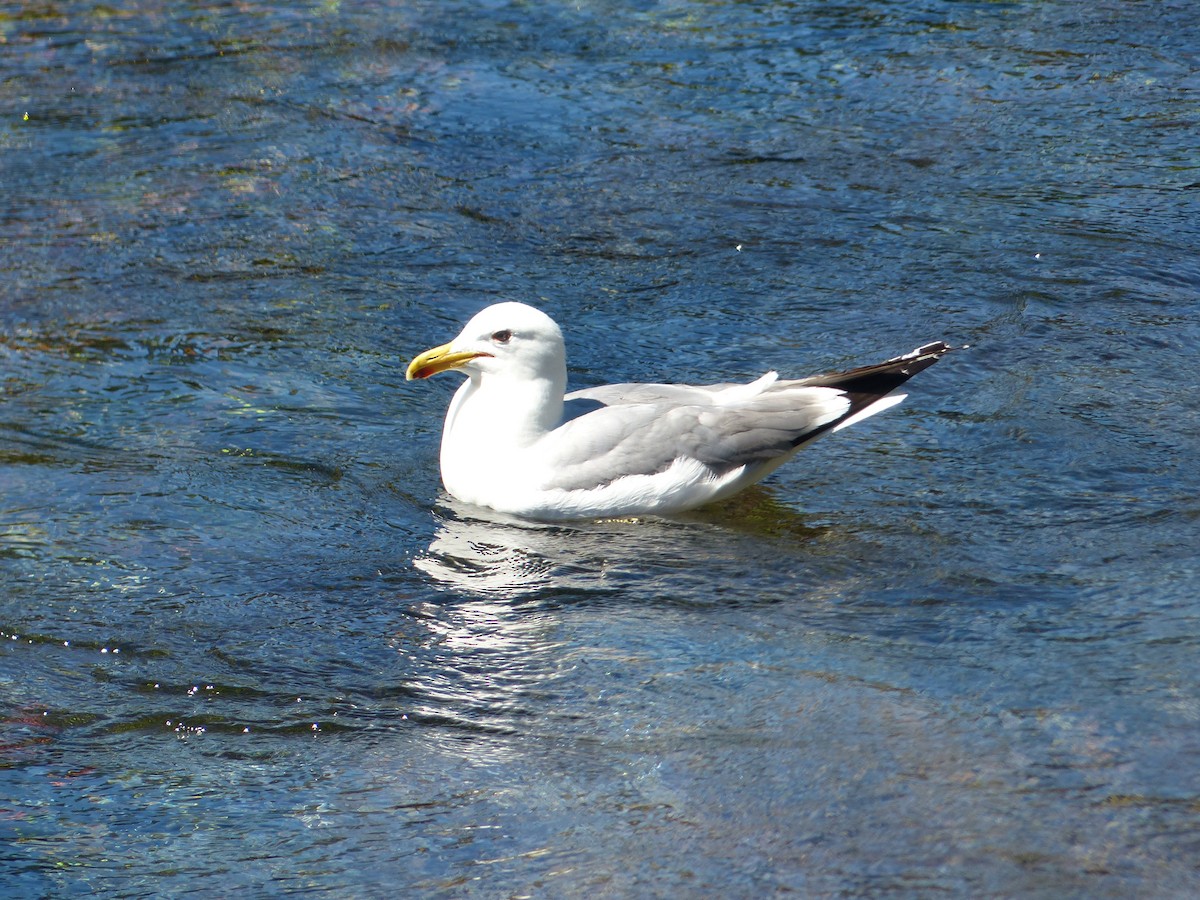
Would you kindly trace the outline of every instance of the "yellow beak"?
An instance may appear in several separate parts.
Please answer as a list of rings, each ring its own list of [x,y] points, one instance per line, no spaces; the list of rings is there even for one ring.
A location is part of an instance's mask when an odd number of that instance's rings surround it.
[[[451,352],[451,344],[445,344],[425,351],[414,358],[410,363],[406,372],[406,379],[410,380],[427,378],[440,372],[458,368],[470,360],[491,354],[475,351],[467,351]]]

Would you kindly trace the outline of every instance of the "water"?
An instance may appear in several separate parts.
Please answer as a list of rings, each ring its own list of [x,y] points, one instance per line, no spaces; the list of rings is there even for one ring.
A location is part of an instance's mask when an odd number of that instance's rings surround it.
[[[1200,36],[1190,4],[1154,3],[438,3],[8,4],[0,12],[0,376],[0,874],[8,897],[254,892],[335,896],[1193,896],[1200,887],[1200,807],[1197,402]],[[567,326],[572,382],[751,378],[772,367],[796,375],[874,361],[936,338],[973,345],[920,376],[906,405],[816,447],[733,504],[676,520],[540,526],[491,518],[439,494],[436,441],[454,378],[406,385],[404,364],[498,298],[534,301]]]

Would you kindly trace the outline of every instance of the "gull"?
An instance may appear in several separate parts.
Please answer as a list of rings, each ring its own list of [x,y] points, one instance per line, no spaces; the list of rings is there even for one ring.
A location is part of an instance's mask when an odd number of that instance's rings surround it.
[[[722,500],[764,478],[814,440],[890,408],[906,398],[895,390],[953,348],[940,340],[876,365],[793,380],[780,379],[773,370],[746,384],[613,384],[568,392],[564,338],[558,325],[545,313],[521,302],[501,302],[477,313],[453,341],[418,354],[407,367],[407,380],[423,379],[448,370],[467,376],[450,403],[443,428],[440,455],[441,478],[448,493],[462,502],[520,517],[547,521],[675,514]]]

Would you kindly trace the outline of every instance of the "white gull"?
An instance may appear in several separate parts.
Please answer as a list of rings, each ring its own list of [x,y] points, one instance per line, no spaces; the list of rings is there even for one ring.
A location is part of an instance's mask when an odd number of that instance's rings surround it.
[[[456,371],[468,376],[450,403],[443,430],[440,461],[443,484],[452,496],[466,503],[529,518],[555,520],[673,514],[718,501],[764,478],[814,439],[867,418],[902,401],[906,395],[893,392],[911,377],[934,363],[952,347],[938,341],[879,364],[796,380],[780,380],[773,371],[746,385],[614,384],[565,393],[567,379],[564,340],[558,325],[547,315],[523,303],[505,302],[488,307],[472,318],[452,342],[420,353],[407,368],[407,379],[422,379],[443,371]]]

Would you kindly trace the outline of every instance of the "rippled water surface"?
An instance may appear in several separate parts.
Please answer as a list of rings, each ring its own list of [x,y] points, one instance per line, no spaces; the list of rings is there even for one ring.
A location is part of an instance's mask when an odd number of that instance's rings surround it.
[[[1193,4],[1117,2],[479,2],[7,3],[0,8],[0,871],[6,897],[244,892],[340,896],[897,896],[1184,897],[1200,893],[1200,464],[1200,295],[1200,28]],[[544,525],[492,518],[440,494],[436,444],[454,377],[407,385],[404,363],[499,298],[534,301],[566,326],[572,381],[748,379],[770,368],[797,375],[879,360],[936,338],[969,345],[918,378],[904,406],[819,444],[734,503],[679,519]]]

